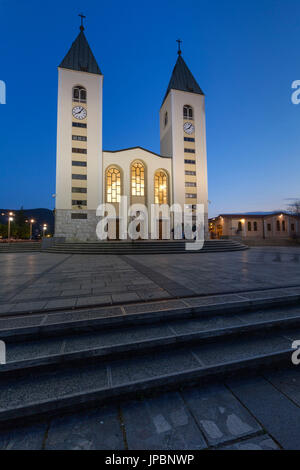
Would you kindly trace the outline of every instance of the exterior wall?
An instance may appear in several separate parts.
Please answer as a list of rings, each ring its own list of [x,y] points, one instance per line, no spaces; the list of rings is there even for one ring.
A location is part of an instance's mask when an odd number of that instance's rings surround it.
[[[72,90],[74,86],[80,85],[86,88],[87,92],[87,103],[86,107],[88,112],[87,119],[87,197],[88,203],[87,210],[96,210],[96,208],[101,201],[102,193],[102,86],[103,76],[59,68],[58,101],[57,134],[57,156],[56,179],[56,209],[72,209],[72,174],[72,146],[80,147],[83,143],[76,141],[76,146],[72,140],[72,133],[80,135],[77,128],[72,127],[73,118],[72,113],[73,104],[72,99]],[[84,187],[82,183],[78,184],[80,181],[76,179],[76,187]],[[76,173],[81,172],[77,166]],[[76,154],[76,160],[81,158]]]
[[[261,217],[249,216],[240,214],[238,217],[224,216],[220,216],[213,220],[211,230],[216,236],[235,237],[240,237],[246,239],[280,239],[289,238],[296,234],[300,235],[300,221],[295,217],[288,214],[277,214]],[[242,222],[242,230],[238,231],[239,222]],[[257,231],[254,230],[254,225],[255,221],[257,225]],[[277,227],[277,221],[280,225],[280,231]],[[251,231],[248,227],[248,223],[251,223]],[[285,225],[285,230],[283,230],[283,221]],[[292,231],[292,223],[294,226],[294,231]]]
[[[55,238],[63,238],[67,241],[97,241],[96,228],[98,221],[95,210],[77,210],[75,214],[83,214],[87,215],[87,219],[79,220],[72,220],[71,216],[74,211],[70,210],[56,209],[55,216]]]
[[[103,152],[103,156],[104,176],[108,167],[115,165],[121,169],[122,177],[122,195],[126,195],[130,204],[139,203],[154,204],[154,178],[156,171],[161,169],[166,170],[169,176],[169,201],[172,202],[172,189],[171,185],[172,175],[172,162],[170,158],[162,158],[143,149],[137,148],[116,152]],[[136,161],[141,161],[145,167],[145,197],[131,197],[131,164]],[[103,192],[103,199],[105,202],[105,192]]]
[[[173,186],[174,202],[182,205],[187,204],[203,204],[205,209],[205,214],[206,232],[208,227],[208,202],[207,169],[206,134],[205,111],[205,99],[203,95],[175,90],[171,90],[161,109],[160,114],[161,153],[168,151],[172,154],[173,180]],[[184,133],[183,126],[185,121],[183,118],[183,108],[186,104],[193,108],[194,114],[193,124],[195,128],[195,133],[191,137],[195,137],[195,143],[191,145],[184,141],[184,137],[189,135]],[[185,182],[193,182],[196,180],[192,177],[185,179],[185,170],[196,171],[197,195],[197,199],[186,199],[185,195],[187,192],[194,193],[193,188],[185,188]],[[164,129],[164,116],[166,111],[168,111],[169,121],[168,125]],[[196,165],[185,165],[185,159],[196,160]],[[184,148],[195,148],[195,153],[185,153]],[[168,126],[173,127],[171,133]]]

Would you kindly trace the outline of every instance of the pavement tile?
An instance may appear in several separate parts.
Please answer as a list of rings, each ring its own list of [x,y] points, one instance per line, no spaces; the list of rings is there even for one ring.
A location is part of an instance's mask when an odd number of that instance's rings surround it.
[[[42,423],[36,425],[23,427],[9,431],[0,431],[0,450],[41,450],[42,448],[44,439],[45,439],[47,427],[47,423]]]
[[[221,384],[187,390],[182,392],[185,402],[196,420],[210,445],[218,445],[222,443],[253,434],[261,430],[260,426],[257,422],[246,409],[239,402],[225,386]]]
[[[52,419],[48,433],[45,448],[47,450],[125,450],[125,445],[121,425],[118,414],[118,409],[114,406],[104,406],[99,409],[83,412],[68,416]]]
[[[151,399],[147,399],[131,401],[121,406],[122,414],[125,426],[126,438],[129,450],[198,450],[206,448],[207,446],[202,434],[184,403],[179,393],[167,393]]]
[[[271,437],[265,434],[266,435],[259,436],[244,440],[236,443],[221,447],[217,450],[229,450],[250,451],[255,450],[253,451],[260,450],[280,450],[280,447],[273,441]]]
[[[242,402],[261,424],[268,434],[269,434],[286,450],[300,450],[300,408],[262,377],[253,377],[246,379],[233,379],[227,381],[229,387],[237,398]]]

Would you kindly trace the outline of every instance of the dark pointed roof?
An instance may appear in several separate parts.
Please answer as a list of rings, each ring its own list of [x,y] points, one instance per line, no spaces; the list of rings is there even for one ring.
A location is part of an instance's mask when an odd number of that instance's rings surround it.
[[[61,68],[92,73],[101,75],[100,69],[93,54],[82,29],[81,30],[75,41],[73,43],[69,51],[59,66]]]
[[[204,95],[204,94],[185,62],[180,53],[179,52],[178,58],[176,63],[165,95],[163,100],[163,104],[167,96],[171,89],[176,90],[199,94]]]

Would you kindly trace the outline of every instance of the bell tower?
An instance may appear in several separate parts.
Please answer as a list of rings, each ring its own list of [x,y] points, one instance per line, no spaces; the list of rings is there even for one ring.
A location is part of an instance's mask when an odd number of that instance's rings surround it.
[[[103,179],[102,146],[102,102],[103,76],[88,43],[84,33],[83,20],[84,16],[80,14],[81,20],[80,32],[70,49],[58,68],[58,94],[56,192],[55,229],[55,236],[71,240],[87,240],[96,238],[96,209],[102,201],[102,183]]]
[[[206,235],[208,230],[208,199],[207,176],[206,132],[205,111],[205,99],[204,94],[183,59],[181,49],[181,41],[178,39],[178,56],[160,111],[160,129],[161,155],[172,157],[173,189],[174,203],[178,203],[183,207],[184,203],[193,206],[203,203],[205,212],[205,229]]]

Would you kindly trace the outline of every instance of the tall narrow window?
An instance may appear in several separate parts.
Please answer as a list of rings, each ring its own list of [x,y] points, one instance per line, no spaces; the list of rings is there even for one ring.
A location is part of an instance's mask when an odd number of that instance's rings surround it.
[[[155,194],[154,193],[155,204],[167,204],[168,202],[168,176],[166,172],[162,170],[155,172],[155,182],[154,186]]]
[[[117,203],[120,202],[121,192],[121,173],[119,169],[115,167],[111,167],[107,170],[106,175],[106,191],[107,197],[106,195],[107,202]]]
[[[238,231],[242,231],[242,223],[240,220],[238,223]]]
[[[144,165],[140,162],[134,162],[131,167],[131,195],[134,196],[144,196],[145,194],[145,170]]]
[[[251,231],[252,229],[252,227],[251,222],[248,222],[248,231]]]
[[[285,231],[285,222],[283,219],[282,224],[282,231]]]
[[[254,225],[254,231],[257,231],[258,229],[257,223],[255,220]]]
[[[73,88],[73,101],[75,102],[86,103],[87,101],[87,92],[85,88],[81,86],[77,86]]]
[[[166,127],[168,123],[168,112],[165,113],[164,122],[164,127]]]
[[[184,119],[188,119],[192,120],[193,118],[193,108],[191,106],[187,105],[185,105],[183,109],[183,117]]]
[[[277,231],[280,231],[280,222],[281,221],[277,220]]]

